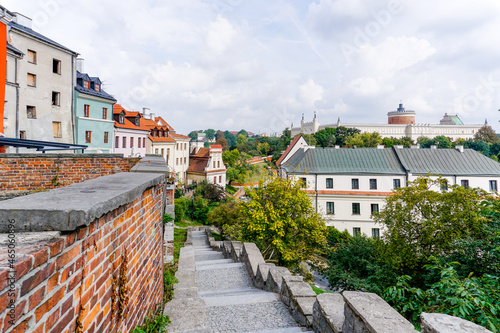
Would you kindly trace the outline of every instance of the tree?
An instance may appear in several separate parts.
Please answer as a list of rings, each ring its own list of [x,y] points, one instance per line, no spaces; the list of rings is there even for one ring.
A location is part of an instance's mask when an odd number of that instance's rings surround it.
[[[214,129],[208,129],[203,132],[206,134],[207,139],[211,140],[214,139],[216,132]]]
[[[316,138],[314,134],[301,134],[304,138],[308,144],[308,145],[315,146],[317,145],[317,142]]]
[[[241,130],[237,133],[238,136],[241,135],[245,136],[247,139],[248,137],[249,136],[247,131],[243,129]]]
[[[354,128],[348,128],[341,126],[340,126],[335,129],[336,145],[338,145],[342,147],[346,145],[346,144],[345,140],[350,136],[354,135],[356,133],[361,133],[360,129]]]
[[[449,137],[443,136],[437,136],[432,139],[434,141],[434,145],[437,145],[438,148],[447,149],[452,148],[452,142]]]
[[[445,191],[439,191],[445,180],[440,178],[434,180],[427,177],[418,177],[415,181],[409,182],[408,186],[396,189],[394,194],[386,198],[385,208],[381,212],[372,214],[375,221],[384,225],[385,229],[384,238],[388,246],[388,254],[393,262],[394,266],[408,273],[421,271],[431,256],[441,256],[453,250],[453,240],[469,237],[475,238],[480,235],[486,218],[480,214],[482,199],[487,196],[486,192],[478,188],[465,188],[454,184]]]
[[[347,146],[351,146],[371,148],[376,147],[380,144],[382,143],[382,139],[379,133],[375,132],[371,133],[366,132],[361,134],[357,133],[353,134],[353,135],[346,138],[345,143]]]
[[[212,210],[208,215],[208,220],[209,224],[213,225],[219,229],[221,237],[224,239],[233,239],[231,240],[241,239],[242,235],[241,233],[242,227],[241,227],[243,216],[240,205],[234,201],[230,201],[222,204]]]
[[[247,136],[246,136],[242,134],[238,134],[237,139],[237,144],[246,144],[248,141]]]
[[[235,145],[236,147],[237,140],[236,135],[226,130],[225,132],[224,130],[224,136],[228,142],[230,149],[234,149]]]
[[[486,156],[490,156],[490,145],[487,143],[483,141],[475,141],[471,139],[469,139],[465,141],[464,147],[467,148],[472,149],[481,153]]]
[[[285,128],[282,133],[281,139],[283,146],[283,147],[287,147],[290,143],[291,139],[291,132],[289,128]]]
[[[199,196],[205,199],[210,203],[221,202],[225,197],[225,191],[223,187],[219,185],[208,182],[205,180],[198,184],[193,194],[195,197]]]
[[[218,139],[217,138],[216,144],[218,144],[222,146],[223,150],[223,151],[227,151],[229,149],[229,145],[226,139],[223,136]]]
[[[223,152],[222,159],[223,157],[223,162],[230,167],[234,167],[240,159],[240,154],[238,150],[236,149],[234,149],[230,151],[228,150]]]
[[[417,138],[417,144],[419,144],[421,148],[430,148],[431,145],[435,145],[434,144],[433,140],[427,137],[426,137],[420,136],[422,137]]]
[[[326,228],[320,215],[315,212],[308,196],[302,189],[300,181],[294,183],[290,180],[274,177],[265,182],[261,180],[258,187],[247,192],[248,202],[242,202],[241,207],[244,217],[243,224],[242,240],[256,243],[266,260],[274,260],[277,264],[296,268],[300,262],[310,259],[312,255],[321,250],[326,242]]]
[[[198,131],[191,131],[188,135],[191,139],[192,140],[196,140],[198,135]]]
[[[269,144],[267,143],[259,143],[257,146],[257,150],[261,155],[266,156],[269,152],[271,148]]]
[[[500,139],[493,129],[489,126],[488,125],[484,125],[484,126],[480,128],[476,134],[474,136],[474,140],[477,141],[481,141],[492,144],[500,142]]]
[[[221,140],[219,139],[224,138],[224,133],[222,131],[218,130],[216,133],[216,140]]]
[[[325,128],[324,130],[320,130],[313,135],[315,136],[317,145],[321,147],[334,147],[336,144],[336,139],[335,135],[336,133],[336,129],[332,128]]]

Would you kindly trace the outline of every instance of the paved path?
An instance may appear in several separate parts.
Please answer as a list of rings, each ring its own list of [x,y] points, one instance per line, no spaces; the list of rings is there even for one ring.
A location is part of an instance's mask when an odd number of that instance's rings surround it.
[[[224,259],[223,254],[212,250],[209,246],[205,231],[192,231],[192,239],[195,255],[195,263],[196,279],[198,290],[198,296],[204,300],[207,308],[207,317],[206,328],[211,332],[241,332],[264,333],[280,332],[292,333],[308,331],[299,326],[292,317],[288,309],[279,299],[279,295],[269,292],[254,288],[243,263],[234,263],[232,259]]]

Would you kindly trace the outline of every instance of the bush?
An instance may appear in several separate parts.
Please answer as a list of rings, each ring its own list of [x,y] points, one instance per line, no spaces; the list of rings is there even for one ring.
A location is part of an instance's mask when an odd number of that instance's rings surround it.
[[[175,199],[175,220],[176,222],[180,222],[183,220],[186,213],[189,207],[189,203],[190,199],[185,197],[180,197],[182,198]]]

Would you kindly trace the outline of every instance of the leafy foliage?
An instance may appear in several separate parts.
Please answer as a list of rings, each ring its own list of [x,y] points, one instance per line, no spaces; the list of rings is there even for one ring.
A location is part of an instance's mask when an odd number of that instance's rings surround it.
[[[396,189],[395,194],[386,198],[386,205],[383,211],[373,214],[374,221],[385,224],[386,230],[384,237],[388,246],[388,254],[393,261],[395,266],[403,271],[410,272],[420,269],[425,264],[430,256],[440,256],[453,251],[453,240],[469,237],[476,237],[481,234],[483,223],[487,220],[480,214],[481,206],[481,200],[486,194],[483,190],[463,187],[456,185],[451,186],[448,191],[439,191],[440,185],[445,181],[440,178],[433,180],[428,177],[419,177],[414,182],[409,182],[408,186]],[[432,187],[438,190],[431,190]]]
[[[297,266],[301,261],[306,260],[323,247],[325,243],[326,228],[322,219],[312,208],[310,199],[302,189],[299,182],[294,183],[290,180],[273,177],[265,183],[260,180],[258,188],[247,191],[248,202],[240,203],[244,218],[242,222],[243,230],[242,229],[243,240],[255,242],[262,252],[265,258],[269,260],[274,260],[280,265],[291,267]]]
[[[345,142],[347,146],[354,147],[354,146],[359,147],[373,148],[382,143],[382,139],[379,133],[375,132],[371,133],[366,132],[361,134],[357,133],[353,134],[353,135],[346,138]]]
[[[407,318],[415,323],[422,312],[434,312],[443,313],[459,317],[476,323],[496,332],[500,332],[500,292],[500,278],[486,274],[480,278],[470,275],[465,278],[460,279],[454,267],[450,265],[444,267],[437,265],[429,265],[426,269],[440,271],[440,280],[432,285],[429,289],[424,290],[410,286],[411,276],[400,276],[395,286],[388,288],[382,296]]]
[[[490,144],[499,143],[500,139],[491,126],[485,125],[484,126],[480,128],[476,134],[474,136],[474,140],[477,141],[482,141]]]
[[[156,315],[151,311],[151,316],[145,318],[143,325],[136,327],[131,333],[165,333],[167,332],[166,328],[170,322],[169,316],[164,316],[161,311],[157,311]]]
[[[188,209],[190,202],[189,198],[183,197],[174,200],[175,206],[175,222],[179,222],[183,220],[186,213]]]

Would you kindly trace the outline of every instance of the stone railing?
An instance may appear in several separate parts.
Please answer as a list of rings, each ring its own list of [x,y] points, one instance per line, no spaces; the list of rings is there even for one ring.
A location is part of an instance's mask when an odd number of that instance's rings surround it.
[[[162,218],[164,202],[164,175],[156,173],[120,173],[45,192],[34,194],[0,202],[0,332],[130,332],[157,308],[163,297],[163,249]]]
[[[302,276],[293,276],[287,268],[275,266],[274,264],[266,263],[255,243],[227,242],[217,241],[212,237],[210,229],[206,229],[210,245],[213,249],[223,251],[225,257],[244,263],[256,288],[271,291],[279,294],[282,302],[288,306],[293,317],[303,326],[308,327],[319,333],[412,333],[417,332],[411,323],[407,320],[379,296],[372,293],[345,291],[341,294],[335,293],[325,293],[317,296],[309,284],[303,281]],[[459,318],[437,313],[422,313],[421,318],[422,333],[486,333],[490,331],[482,327]]]

